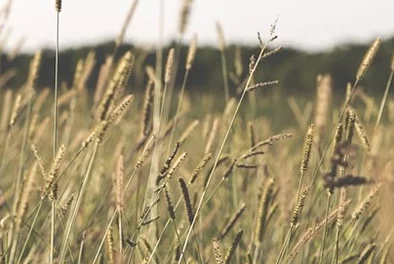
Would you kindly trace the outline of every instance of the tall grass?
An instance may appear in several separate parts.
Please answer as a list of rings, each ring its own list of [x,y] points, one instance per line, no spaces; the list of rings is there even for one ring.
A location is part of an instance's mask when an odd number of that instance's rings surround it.
[[[56,24],[55,83],[51,101],[49,89],[39,89],[36,84],[40,73],[41,52],[32,58],[26,83],[18,89],[6,89],[7,81],[0,82],[2,108],[1,121],[0,213],[0,263],[291,263],[390,263],[394,261],[392,252],[393,186],[392,169],[393,124],[387,117],[392,99],[389,92],[394,70],[394,56],[386,69],[389,74],[386,84],[377,83],[376,87],[385,86],[379,106],[371,105],[367,94],[359,89],[380,45],[380,38],[374,41],[359,66],[340,107],[334,109],[332,79],[328,73],[317,77],[316,100],[303,98],[308,104],[302,105],[297,98],[262,97],[259,90],[278,81],[256,80],[256,71],[269,55],[274,57],[281,48],[268,49],[268,45],[275,45],[276,22],[266,36],[258,34],[255,56],[251,56],[248,68],[240,61],[235,62],[234,75],[226,59],[223,29],[218,25],[222,68],[218,78],[224,79],[224,88],[216,96],[194,95],[188,92],[188,76],[193,73],[193,61],[199,57],[196,38],[190,43],[180,87],[175,86],[175,78],[182,66],[181,49],[192,9],[192,0],[184,0],[180,14],[177,42],[164,60],[162,41],[165,2],[161,2],[159,32],[155,65],[134,65],[140,58],[130,50],[119,56],[128,26],[138,9],[138,1],[132,2],[111,54],[103,64],[97,77],[98,83],[94,96],[89,93],[85,83],[96,63],[94,52],[77,62],[72,86],[67,90],[59,89],[59,21],[62,1],[56,1]],[[146,96],[129,94],[128,80],[133,77],[146,80]],[[261,111],[259,104],[248,104],[246,98],[251,92],[257,102],[277,104],[269,111]],[[296,117],[295,125],[276,118],[285,111]],[[13,77],[5,70],[0,75],[5,81]],[[219,111],[215,102],[226,101],[225,107]],[[243,91],[236,97],[236,86],[241,86]],[[226,80],[231,76],[236,79],[233,85]],[[255,110],[253,115],[244,114]]]

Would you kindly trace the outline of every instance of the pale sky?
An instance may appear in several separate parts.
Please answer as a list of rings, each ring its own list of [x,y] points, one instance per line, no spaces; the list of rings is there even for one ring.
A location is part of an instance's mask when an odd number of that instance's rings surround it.
[[[278,44],[286,46],[290,45],[314,51],[332,47],[341,43],[354,42],[367,42],[378,36],[385,38],[394,36],[394,0],[245,0],[194,0],[186,40],[190,39],[193,33],[198,33],[200,43],[207,44],[217,44],[215,21],[218,20],[222,23],[227,43],[234,42],[249,44],[257,44],[256,32],[260,31],[263,37],[266,36],[273,21],[279,16],[277,28]],[[85,44],[95,44],[99,42],[114,39],[119,31],[129,8],[133,0],[63,0],[63,9],[60,16],[60,34],[61,48],[73,47]],[[25,51],[31,51],[41,47],[54,47],[55,25],[55,17],[54,0],[13,0],[13,5],[8,23],[11,30],[10,40],[7,46],[10,47],[22,37],[26,37]],[[135,15],[126,34],[126,41],[138,44],[155,44],[158,38],[158,27],[160,1],[164,1],[165,12],[164,39],[168,41],[176,36],[179,17],[179,12],[182,0],[140,0]],[[1,7],[7,0],[0,0]]]

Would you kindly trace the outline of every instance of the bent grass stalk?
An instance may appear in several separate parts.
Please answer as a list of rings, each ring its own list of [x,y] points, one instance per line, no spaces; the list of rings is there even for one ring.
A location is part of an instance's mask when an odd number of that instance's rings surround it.
[[[206,186],[205,186],[198,204],[193,220],[189,228],[188,227],[188,232],[183,246],[181,251],[180,258],[177,264],[180,264],[185,253],[191,233],[194,227],[197,217],[200,212],[202,205],[204,199],[206,194],[214,172],[218,163],[220,155],[223,150],[228,137],[231,131],[231,129],[246,93],[247,88],[252,80],[253,75],[257,68],[269,42],[269,39],[261,48],[256,62],[252,68],[240,99],[235,111],[232,117],[229,125],[220,147],[216,156],[214,164],[209,176]],[[270,40],[273,34],[272,30],[269,38]]]

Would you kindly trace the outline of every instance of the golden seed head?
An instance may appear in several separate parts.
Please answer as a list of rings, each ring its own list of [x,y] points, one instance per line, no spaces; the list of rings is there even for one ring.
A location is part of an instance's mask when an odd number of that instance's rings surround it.
[[[232,260],[235,253],[235,251],[239,244],[242,238],[244,230],[240,229],[234,238],[231,244],[230,248],[229,248],[225,257],[224,264],[230,264]]]
[[[212,157],[212,153],[210,152],[206,154],[199,163],[193,172],[190,179],[189,184],[193,184],[197,178],[197,177],[201,171],[205,168],[206,164],[210,161]]]
[[[342,187],[340,190],[340,196],[338,212],[337,220],[336,224],[337,228],[341,228],[341,227],[343,224],[344,216],[346,207],[345,206],[346,200],[346,196],[347,192],[346,188]]]
[[[62,0],[56,0],[55,4],[55,8],[58,13],[60,13],[62,8]]]
[[[315,125],[311,124],[308,129],[307,134],[304,141],[302,158],[301,163],[301,168],[300,166],[301,173],[304,173],[308,168],[312,145],[313,141],[314,126]]]
[[[371,45],[368,50],[363,59],[360,65],[356,75],[357,80],[360,80],[365,74],[372,62],[378,50],[381,43],[381,39],[379,38],[377,38]]]
[[[171,219],[174,220],[175,220],[175,212],[170,195],[169,194],[167,186],[165,186],[164,189],[165,197],[167,205],[167,210],[169,214]]]
[[[167,60],[165,71],[165,83],[168,83],[170,81],[173,64],[174,58],[174,48],[171,48],[169,51],[168,55]]]
[[[13,109],[10,120],[9,124],[9,128],[13,127],[17,118],[19,115],[21,106],[22,96],[19,94],[18,94],[15,100],[14,106]]]
[[[220,22],[218,20],[216,23],[216,27],[218,38],[218,43],[219,49],[220,51],[224,51],[225,47],[225,43],[223,29]]]
[[[360,139],[365,150],[368,151],[370,150],[370,142],[367,135],[365,130],[361,123],[361,122],[357,116],[356,114],[355,126],[356,130],[356,131]]]
[[[27,88],[30,89],[34,89],[36,85],[36,81],[38,76],[39,68],[40,68],[42,55],[41,51],[37,51],[34,56],[30,64],[29,74],[27,84]]]
[[[355,125],[356,119],[356,115],[354,111],[355,110],[349,109],[348,114],[349,112],[349,115],[347,127],[345,138],[346,142],[351,143],[353,138]]]
[[[118,211],[121,212],[124,210],[124,176],[125,172],[124,165],[124,156],[120,155],[117,166],[115,180],[115,181],[116,203]]]
[[[217,264],[223,264],[223,262],[222,255],[220,250],[220,246],[219,242],[215,239],[213,239],[213,246],[215,258]]]
[[[394,71],[394,54],[393,52],[391,63],[391,71]]]
[[[194,219],[194,215],[190,198],[189,193],[187,186],[185,182],[182,178],[179,178],[178,180],[180,185],[184,201],[186,208],[189,224],[193,224],[192,223]]]
[[[198,38],[196,34],[195,34],[190,44],[187,57],[186,64],[186,70],[190,70],[193,64],[195,57],[195,56],[197,49],[197,44]]]
[[[310,186],[306,186],[301,195],[298,201],[295,209],[293,215],[291,222],[291,225],[294,226],[298,223],[300,216],[301,213],[305,204],[305,200],[310,190]]]
[[[180,35],[182,35],[185,33],[187,26],[190,14],[191,8],[192,0],[184,0],[183,3],[181,10],[179,26],[179,28],[178,30]]]
[[[199,124],[199,120],[194,120],[186,129],[182,134],[180,137],[179,142],[181,144],[185,141],[194,130]]]

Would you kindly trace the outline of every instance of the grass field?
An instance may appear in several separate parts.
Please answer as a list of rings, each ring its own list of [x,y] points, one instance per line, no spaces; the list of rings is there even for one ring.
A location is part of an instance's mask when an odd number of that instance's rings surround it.
[[[273,88],[277,81],[261,81],[254,78],[254,73],[268,56],[275,56],[280,49],[267,49],[276,44],[275,22],[271,27],[269,36],[258,36],[259,52],[250,59],[248,68],[238,70],[249,72],[245,80],[239,80],[239,96],[228,89],[225,48],[221,26],[217,25],[222,64],[223,91],[215,96],[188,92],[188,74],[193,72],[193,63],[198,43],[196,37],[191,40],[185,64],[180,64],[179,51],[190,13],[191,1],[185,1],[180,17],[179,40],[167,55],[158,47],[156,65],[146,65],[145,71],[133,71],[134,61],[133,51],[117,54],[135,7],[131,7],[130,14],[115,43],[114,51],[102,66],[94,94],[89,93],[85,84],[95,62],[93,52],[78,62],[71,87],[63,87],[57,77],[53,88],[37,89],[36,82],[40,66],[41,53],[37,52],[31,61],[26,83],[18,89],[7,89],[5,79],[9,77],[0,71],[0,129],[2,146],[0,153],[0,263],[295,263],[394,263],[392,248],[394,191],[393,164],[393,144],[394,100],[388,95],[394,70],[394,58],[384,71],[391,73],[386,83],[376,83],[383,91],[376,101],[359,89],[380,45],[380,39],[375,40],[362,58],[353,80],[343,89],[347,93],[342,99],[333,94],[330,74],[316,76],[316,98],[283,97],[279,94],[262,95],[261,90]],[[133,75],[143,77],[146,86],[144,95],[129,95],[128,80]],[[185,69],[182,87],[174,87],[174,77],[179,69]],[[61,23],[61,0],[56,5],[57,23]],[[112,60],[116,55],[122,55],[119,61]]]

